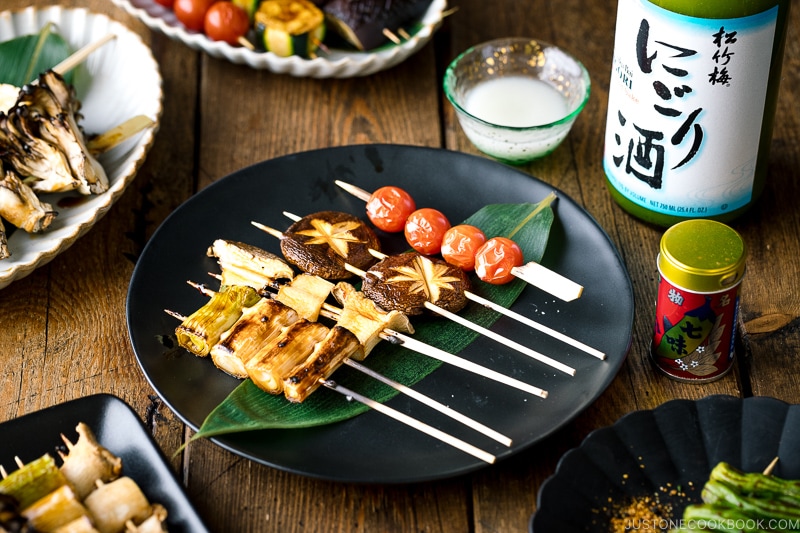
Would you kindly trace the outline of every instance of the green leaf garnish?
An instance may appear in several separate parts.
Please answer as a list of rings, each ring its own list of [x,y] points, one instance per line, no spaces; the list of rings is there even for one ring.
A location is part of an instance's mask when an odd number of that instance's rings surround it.
[[[337,393],[321,387],[301,404],[290,403],[282,396],[272,396],[262,391],[247,378],[209,414],[192,440],[251,430],[285,428],[299,428],[326,424],[349,419],[370,409],[359,403],[346,401]],[[526,262],[542,260],[554,216],[551,205],[556,196],[552,194],[537,204],[495,204],[486,206],[464,221],[481,229],[488,237],[505,236],[514,239],[524,252]],[[381,343],[365,362],[371,369],[408,386],[413,385],[441,366],[442,362],[388,343]],[[421,318],[414,323],[416,339],[451,353],[458,353],[480,335],[446,319],[434,318]],[[385,402],[399,393],[395,390],[344,365],[336,371],[335,380],[379,402]],[[517,279],[505,285],[490,285],[474,279],[473,292],[496,303],[508,307],[515,301],[527,284]],[[501,315],[480,305],[471,303],[459,315],[488,329]]]
[[[37,79],[39,74],[54,67],[71,55],[72,51],[70,47],[63,38],[54,31],[52,23],[48,23],[36,34],[22,36],[0,43],[0,82],[20,87]],[[65,80],[71,84],[70,73],[66,73]]]

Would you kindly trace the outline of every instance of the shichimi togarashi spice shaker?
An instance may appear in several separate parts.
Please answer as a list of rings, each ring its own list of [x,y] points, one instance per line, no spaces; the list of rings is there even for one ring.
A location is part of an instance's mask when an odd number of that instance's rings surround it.
[[[739,305],[739,290],[745,271],[746,248],[743,239],[735,230],[720,222],[704,219],[694,219],[675,224],[663,234],[657,261],[660,274],[657,293],[654,334],[651,346],[651,358],[657,369],[676,380],[698,383],[712,381],[725,375],[732,367],[734,359],[734,345]]]

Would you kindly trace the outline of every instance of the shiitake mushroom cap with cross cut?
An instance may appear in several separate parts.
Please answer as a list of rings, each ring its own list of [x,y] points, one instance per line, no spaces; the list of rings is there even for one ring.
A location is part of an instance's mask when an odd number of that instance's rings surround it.
[[[470,289],[470,282],[466,273],[459,268],[453,266],[440,259],[412,252],[388,256],[370,268],[363,277],[362,292],[382,309],[401,311],[408,315],[421,315],[425,310],[425,302],[428,301],[437,306],[453,313],[460,311],[467,303],[466,291]]]
[[[366,223],[351,214],[335,211],[321,211],[303,217],[292,224],[284,233],[280,244],[282,252],[287,261],[305,272],[330,280],[341,280],[350,278],[355,275],[344,267],[346,263],[364,271],[377,261],[370,253],[369,249],[380,250],[380,243],[378,237]]]

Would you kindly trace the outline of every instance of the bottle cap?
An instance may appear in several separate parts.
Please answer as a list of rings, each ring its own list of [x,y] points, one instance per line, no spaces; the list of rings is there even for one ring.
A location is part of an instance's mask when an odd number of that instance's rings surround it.
[[[743,277],[745,269],[746,249],[743,239],[735,230],[722,223],[705,219],[693,219],[678,223],[668,229],[662,236],[658,261],[658,267],[662,275],[675,285],[694,292],[715,292],[727,289],[739,283]]]

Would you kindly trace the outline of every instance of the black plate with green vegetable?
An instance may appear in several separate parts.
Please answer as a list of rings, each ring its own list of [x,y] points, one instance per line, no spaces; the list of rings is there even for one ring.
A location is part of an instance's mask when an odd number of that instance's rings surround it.
[[[658,501],[657,514],[640,516],[627,525],[635,529],[643,529],[644,521],[659,516],[665,529],[679,524],[686,506],[701,501],[701,492],[713,468],[722,462],[745,472],[763,472],[776,457],[780,458],[771,473],[783,479],[800,479],[800,405],[791,405],[770,397],[739,398],[725,395],[716,395],[697,400],[671,400],[652,410],[629,413],[611,426],[597,430],[586,437],[583,443],[563,456],[554,475],[545,482],[539,492],[536,511],[530,521],[530,533],[558,531],[563,533],[584,532],[609,533],[612,519],[620,516],[636,502]],[[793,523],[800,524],[800,515]]]
[[[282,211],[300,215],[326,210],[341,210],[364,217],[364,203],[334,185],[336,178],[372,191],[383,185],[398,185],[411,193],[419,207],[436,207],[456,223],[466,219],[488,204],[539,202],[554,188],[522,172],[481,157],[435,149],[392,145],[358,145],[293,154],[247,167],[208,186],[177,209],[154,234],[137,263],[129,289],[127,316],[132,345],[145,376],[161,397],[191,428],[199,428],[208,415],[240,382],[216,369],[210,360],[196,357],[175,346],[173,332],[178,322],[163,309],[189,314],[204,304],[205,297],[187,285],[186,280],[216,284],[207,274],[219,269],[205,251],[216,238],[244,241],[280,255],[279,242],[250,224],[254,220],[278,229],[291,224]],[[585,287],[582,297],[567,304],[533,287],[525,287],[511,309],[608,354],[603,361],[510,319],[500,318],[490,329],[576,368],[572,377],[483,337],[469,344],[459,355],[548,391],[550,397],[543,399],[445,364],[413,387],[514,439],[510,449],[437,414],[413,400],[398,395],[387,404],[471,443],[503,459],[533,444],[562,427],[595,400],[616,375],[629,349],[633,316],[633,300],[630,281],[615,247],[590,215],[564,194],[555,190],[558,198],[552,207],[555,215],[542,263]],[[302,428],[258,430],[213,437],[215,443],[242,456],[276,468],[313,477],[350,482],[402,483],[444,478],[476,470],[486,463],[372,410],[344,421]],[[394,253],[408,249],[403,236],[380,234],[385,252]],[[345,386],[358,385],[364,379],[344,367],[332,376]],[[387,349],[379,346],[366,362],[378,362]],[[330,395],[337,402],[347,400],[323,388],[313,395]],[[415,324],[439,318],[416,318]]]

